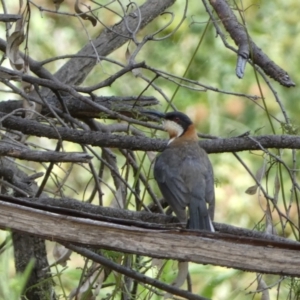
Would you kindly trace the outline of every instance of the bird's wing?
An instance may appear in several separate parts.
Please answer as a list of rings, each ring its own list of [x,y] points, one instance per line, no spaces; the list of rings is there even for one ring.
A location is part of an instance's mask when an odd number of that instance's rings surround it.
[[[181,176],[184,180],[188,189],[187,199],[188,203],[190,220],[189,218],[188,228],[193,229],[203,229],[211,231],[214,231],[211,221],[209,212],[207,208],[207,201],[208,203],[207,195],[211,197],[211,191],[209,186],[211,179],[209,179],[210,171],[208,167],[208,163],[210,163],[206,154],[199,157],[188,157],[183,161],[184,165],[184,168],[181,168]]]
[[[165,199],[169,204],[181,222],[186,222],[186,216],[185,209],[188,203],[187,200],[188,190],[181,176],[178,172],[178,168],[173,164],[167,163],[162,157],[163,153],[156,158],[154,169],[154,176],[157,182],[159,187],[162,194]]]
[[[209,214],[212,221],[214,219],[215,201],[214,179],[214,175],[212,166],[207,154],[203,149],[199,147],[200,157],[201,162],[200,160],[201,165],[204,165],[206,171],[204,175],[205,177],[205,201],[208,203],[209,207]]]

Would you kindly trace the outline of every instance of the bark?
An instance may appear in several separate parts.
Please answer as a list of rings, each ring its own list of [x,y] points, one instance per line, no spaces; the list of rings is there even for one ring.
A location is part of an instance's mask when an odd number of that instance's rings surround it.
[[[157,213],[153,213],[146,211],[133,211],[100,206],[78,201],[70,198],[51,198],[47,197],[43,198],[17,198],[1,195],[0,199],[2,202],[19,205],[22,207],[33,208],[41,211],[54,213],[66,216],[70,216],[89,219],[99,221],[107,222],[120,225],[134,226],[142,228],[157,229],[178,229],[179,221],[175,216]],[[266,241],[281,242],[292,245],[299,245],[299,243],[279,236],[253,230],[241,228],[226,224],[222,224],[214,222],[215,229],[221,233],[233,235],[237,238],[248,239],[260,239]]]
[[[89,162],[93,157],[85,153],[73,152],[67,152],[45,151],[37,151],[31,150],[26,147],[22,147],[18,145],[10,145],[6,144],[2,145],[0,143],[0,156],[6,156],[16,158],[23,160],[41,162],[70,162],[85,163]]]
[[[62,215],[0,201],[1,214],[0,223],[0,228],[10,228],[14,230],[34,234],[52,240],[65,243],[69,242],[117,251],[167,259],[173,259],[220,266],[224,266],[254,272],[294,276],[300,277],[299,265],[300,261],[299,255],[300,243],[290,243],[245,237],[238,237],[233,235],[207,232],[175,229],[153,229],[122,225],[84,218]],[[14,219],[10,218],[13,214]]]

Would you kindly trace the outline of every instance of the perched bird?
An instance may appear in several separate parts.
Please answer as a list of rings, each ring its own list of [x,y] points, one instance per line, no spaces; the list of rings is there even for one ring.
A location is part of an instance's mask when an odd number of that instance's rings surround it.
[[[215,198],[214,191],[214,183],[213,170],[207,154],[199,145],[197,133],[192,121],[184,114],[180,112],[171,112],[164,114],[160,112],[152,111],[147,111],[148,114],[164,119],[164,129],[169,133],[170,139],[166,148],[156,159],[154,167],[154,177],[156,180],[163,196],[177,216],[180,222],[187,223],[186,208],[188,206],[189,214],[189,218],[187,228],[194,229],[201,229],[211,231],[215,231],[212,222],[214,215]],[[207,207],[208,203],[209,209]]]

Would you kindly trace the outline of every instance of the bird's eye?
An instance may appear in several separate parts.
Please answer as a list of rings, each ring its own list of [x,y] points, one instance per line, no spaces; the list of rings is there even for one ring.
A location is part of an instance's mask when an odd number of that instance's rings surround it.
[[[179,123],[180,119],[177,117],[175,117],[174,120],[174,122]]]

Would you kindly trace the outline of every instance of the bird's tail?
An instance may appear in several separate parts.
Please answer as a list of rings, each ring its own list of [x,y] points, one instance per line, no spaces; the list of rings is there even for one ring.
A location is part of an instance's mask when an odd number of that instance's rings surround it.
[[[203,199],[204,200],[197,198],[193,197],[190,199],[189,210],[189,216],[190,216],[187,228],[192,229],[198,229],[210,231],[215,232],[214,227],[210,218],[209,215],[205,200]]]

